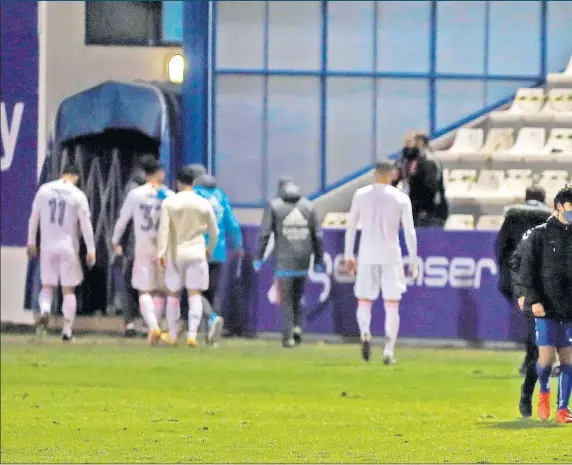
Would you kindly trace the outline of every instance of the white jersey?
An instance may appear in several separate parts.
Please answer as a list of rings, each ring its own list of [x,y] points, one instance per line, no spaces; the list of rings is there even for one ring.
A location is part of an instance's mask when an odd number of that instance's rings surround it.
[[[402,254],[399,242],[399,234],[400,224],[403,225],[406,244],[410,256],[414,261],[417,257],[417,240],[414,225],[411,202],[406,194],[390,185],[376,183],[357,190],[353,198],[348,220],[345,241],[345,258],[353,258],[354,253],[356,230],[359,222],[362,227],[358,258],[358,262],[365,264],[380,265],[386,265],[400,263],[402,259]]]
[[[59,251],[57,250],[79,253],[79,229],[81,229],[88,253],[95,253],[94,235],[91,223],[91,215],[86,195],[72,183],[60,179],[45,184],[40,187],[35,197],[32,207],[32,212],[29,220],[28,239],[28,245],[35,245],[38,230],[40,226],[41,238],[40,247],[42,251]]]
[[[112,244],[118,245],[131,219],[133,223],[135,241],[135,256],[141,256],[156,257],[157,253],[157,234],[159,223],[162,200],[158,198],[158,189],[149,183],[129,190],[120,212],[120,214],[114,229],[112,240]],[[174,193],[167,189],[166,190],[167,195]]]

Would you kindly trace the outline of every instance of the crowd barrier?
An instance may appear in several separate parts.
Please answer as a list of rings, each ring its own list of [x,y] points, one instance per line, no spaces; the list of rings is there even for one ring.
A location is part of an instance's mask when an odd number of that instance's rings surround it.
[[[404,296],[401,306],[401,336],[415,338],[455,339],[469,341],[523,341],[526,331],[524,317],[497,291],[498,269],[494,256],[495,232],[453,232],[431,229],[418,230],[420,274],[414,282],[408,281],[408,291]],[[282,319],[280,310],[275,301],[271,260],[265,263],[258,274],[252,268],[252,257],[256,249],[258,227],[243,227],[245,254],[241,261],[229,263],[220,282],[219,295],[222,312],[231,318],[242,320],[248,333],[280,331]],[[348,276],[340,265],[343,255],[344,231],[338,230],[324,230],[326,273],[310,273],[304,297],[305,332],[351,336],[359,334],[355,316],[356,300],[353,294],[353,276]],[[374,336],[384,335],[383,303],[378,301],[373,308],[372,331]]]

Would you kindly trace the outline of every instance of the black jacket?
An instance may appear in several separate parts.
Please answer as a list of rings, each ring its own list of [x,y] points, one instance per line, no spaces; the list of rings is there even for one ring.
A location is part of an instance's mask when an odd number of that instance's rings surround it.
[[[398,166],[400,174],[394,185],[402,181],[406,191],[411,199],[413,216],[416,226],[443,226],[449,214],[449,209],[444,184],[442,162],[430,152],[426,153],[414,161],[403,158],[398,162]]]
[[[299,189],[294,183],[286,183],[279,194],[279,197],[271,201],[263,216],[258,245],[257,259],[262,260],[271,235],[274,234],[275,272],[304,272],[308,270],[310,263],[311,255],[314,254],[314,264],[323,264],[323,240],[319,220],[311,202],[300,195]]]
[[[528,305],[539,303],[543,304],[547,318],[554,319],[558,321],[572,321],[572,225],[565,225],[553,216],[548,222],[533,229],[523,238],[522,251],[522,258],[519,271],[523,290]]]
[[[530,201],[523,205],[515,205],[508,208],[506,212],[504,222],[498,234],[495,247],[496,253],[496,258],[499,268],[499,277],[498,288],[507,298],[520,297],[513,293],[510,265],[510,260],[517,247],[521,241],[524,234],[531,229],[546,222],[551,213],[550,209],[543,203],[536,201]]]

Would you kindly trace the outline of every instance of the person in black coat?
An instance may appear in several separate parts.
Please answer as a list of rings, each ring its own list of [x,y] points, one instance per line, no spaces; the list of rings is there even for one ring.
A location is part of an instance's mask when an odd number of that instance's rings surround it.
[[[497,262],[499,267],[499,278],[498,287],[502,294],[512,303],[523,295],[514,293],[510,265],[510,260],[525,232],[547,221],[551,214],[551,210],[545,203],[545,190],[539,186],[532,186],[526,189],[524,205],[512,205],[506,209],[504,222],[497,236],[495,249]],[[527,316],[528,329],[526,343],[526,354],[525,359],[520,369],[521,374],[525,374],[529,363],[537,358],[537,349],[535,341],[535,324],[531,312]]]
[[[443,227],[449,215],[449,208],[445,193],[442,162],[433,154],[429,144],[430,140],[424,133],[414,133],[406,138],[401,158],[398,162],[399,175],[392,185],[396,186],[401,180],[403,189],[410,197],[415,227]]]
[[[572,185],[561,190],[554,199],[558,215],[550,218],[546,223],[535,228],[524,236],[522,246],[522,256],[519,269],[520,284],[525,298],[524,305],[530,305],[536,320],[536,340],[539,350],[539,357],[537,365],[537,371],[540,387],[538,414],[543,421],[550,417],[550,376],[556,352],[560,359],[559,394],[557,416],[557,423],[572,423],[572,414],[569,408],[570,397],[572,390]]]

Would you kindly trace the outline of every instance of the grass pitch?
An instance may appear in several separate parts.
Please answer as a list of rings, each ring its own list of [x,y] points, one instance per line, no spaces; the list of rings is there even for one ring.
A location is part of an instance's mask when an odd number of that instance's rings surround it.
[[[141,341],[85,337],[72,346],[64,346],[55,338],[30,343],[30,337],[3,334],[1,350],[1,462],[56,463],[60,462],[243,463],[361,463],[365,462],[572,463],[572,427],[519,418],[517,406],[521,378],[515,373],[523,355],[515,352],[398,349],[399,365],[386,367],[381,363],[381,349],[376,347],[374,361],[368,364],[361,361],[358,346],[341,345],[303,346],[296,350],[284,350],[275,343],[258,341],[224,341],[219,349],[149,348]]]

